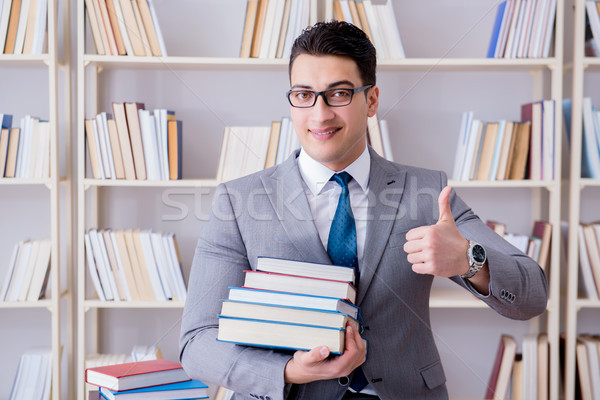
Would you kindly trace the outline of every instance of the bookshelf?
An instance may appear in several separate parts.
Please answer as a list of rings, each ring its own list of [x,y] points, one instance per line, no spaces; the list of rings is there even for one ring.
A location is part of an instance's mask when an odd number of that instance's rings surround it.
[[[580,244],[577,227],[583,222],[589,222],[598,220],[597,208],[590,206],[599,196],[600,180],[581,177],[581,167],[583,130],[583,97],[591,97],[592,104],[597,104],[600,99],[594,95],[594,88],[598,88],[598,78],[600,74],[600,60],[596,57],[587,57],[584,52],[585,42],[586,10],[585,1],[576,0],[572,11],[573,25],[571,79],[571,97],[572,101],[571,122],[569,193],[568,224],[567,294],[565,324],[565,357],[564,364],[565,372],[564,395],[565,400],[574,399],[578,384],[576,372],[576,351],[577,335],[584,333],[598,334],[597,319],[599,315],[600,301],[587,298],[581,291],[580,285],[581,275],[579,253]]]
[[[5,372],[0,380],[3,388],[0,392],[0,398],[8,398],[21,354],[35,346],[50,348],[52,353],[51,396],[56,399],[64,398],[66,393],[72,393],[73,316],[71,245],[72,235],[70,121],[70,69],[68,52],[59,57],[59,38],[62,38],[64,48],[69,48],[69,26],[60,29],[57,25],[58,18],[69,19],[69,3],[49,0],[47,6],[46,45],[41,54],[0,54],[1,80],[4,94],[0,102],[2,112],[13,115],[12,127],[19,127],[19,122],[25,115],[32,115],[49,122],[50,143],[49,152],[49,174],[47,178],[0,178],[3,228],[0,232],[0,252],[4,254],[1,275],[5,277],[5,268],[14,245],[20,240],[50,238],[51,248],[48,284],[45,296],[37,301],[0,301],[0,311],[4,325],[12,327],[2,332],[2,348]]]
[[[183,304],[166,302],[116,303],[97,301],[86,273],[83,233],[90,228],[121,228],[139,226],[175,231],[180,242],[185,276],[187,276],[197,236],[217,183],[215,177],[224,126],[265,126],[289,113],[283,94],[287,87],[287,59],[238,59],[242,28],[230,22],[237,19],[243,25],[245,1],[210,2],[202,7],[178,1],[154,1],[170,56],[166,57],[97,56],[86,30],[87,19],[83,0],[77,0],[77,120],[77,200],[78,204],[77,269],[78,306],[77,311],[77,395],[84,395],[83,374],[86,355],[96,351],[128,351],[110,338],[112,325],[118,334],[142,331],[145,325],[161,342],[164,331],[155,327],[157,316],[178,316]],[[478,106],[477,114],[486,119],[518,119],[521,104],[544,98],[561,102],[563,41],[556,39],[550,59],[485,59],[496,5],[463,3],[455,7],[440,0],[429,0],[421,5],[394,0],[396,15],[408,59],[378,60],[378,81],[382,90],[379,115],[394,128],[392,140],[395,161],[451,172],[461,112]],[[451,398],[483,397],[500,333],[513,333],[518,341],[527,332],[547,332],[550,343],[550,399],[559,398],[559,334],[561,129],[556,129],[555,179],[551,181],[450,182],[481,218],[506,221],[511,230],[529,233],[535,219],[546,219],[554,225],[549,269],[550,297],[546,314],[528,323],[505,320],[451,283],[436,280],[431,299],[433,329],[437,331]],[[146,108],[163,107],[175,110],[184,127],[184,179],[180,181],[135,181],[91,179],[87,172],[83,120],[110,108],[111,101],[137,101],[146,103]],[[214,41],[181,41],[180,32],[186,32],[186,37],[207,37],[210,29],[220,32],[224,23],[229,28]],[[252,106],[230,93],[231,88],[261,95]],[[558,0],[555,37],[562,38],[564,1]],[[482,333],[482,340],[472,347],[461,340],[475,330]],[[166,357],[176,358],[177,343],[164,353]],[[324,15],[331,12],[325,1],[319,0]],[[562,114],[556,113],[555,126],[562,126]],[[523,209],[523,215],[514,216],[513,209]],[[455,328],[458,319],[463,326]],[[446,18],[450,12],[456,19]],[[189,15],[197,15],[191,23]]]

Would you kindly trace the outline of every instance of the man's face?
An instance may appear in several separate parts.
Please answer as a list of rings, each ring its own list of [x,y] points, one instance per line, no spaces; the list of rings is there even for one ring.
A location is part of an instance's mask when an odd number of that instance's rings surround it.
[[[341,107],[331,107],[325,104],[323,97],[319,96],[314,106],[310,108],[299,108],[291,107],[291,115],[298,138],[304,150],[313,158],[334,171],[340,171],[357,159],[364,150],[366,145],[367,117],[374,116],[377,110],[379,92],[377,87],[372,87],[366,91],[367,97],[363,92],[354,94],[351,104]],[[316,56],[301,54],[295,60],[293,64],[290,77],[292,90],[298,90],[303,89],[317,91],[338,88],[356,89],[363,85],[356,63],[350,58],[330,55],[324,56]]]

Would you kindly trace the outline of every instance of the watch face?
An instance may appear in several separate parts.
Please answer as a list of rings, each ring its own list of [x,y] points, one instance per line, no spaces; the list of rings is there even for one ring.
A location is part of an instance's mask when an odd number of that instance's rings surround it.
[[[472,249],[472,255],[475,262],[480,263],[481,263],[485,262],[486,257],[486,253],[484,248],[480,245],[479,244],[475,244]]]

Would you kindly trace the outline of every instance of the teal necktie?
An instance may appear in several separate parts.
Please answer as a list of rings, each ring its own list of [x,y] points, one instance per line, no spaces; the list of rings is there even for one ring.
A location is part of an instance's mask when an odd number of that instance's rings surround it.
[[[347,172],[342,172],[332,176],[331,180],[336,181],[342,188],[335,214],[332,222],[328,239],[327,251],[333,264],[355,268],[356,286],[358,286],[359,276],[357,249],[356,226],[350,202],[348,183],[352,178]],[[354,391],[359,392],[366,387],[368,383],[360,366],[354,372],[350,386]]]

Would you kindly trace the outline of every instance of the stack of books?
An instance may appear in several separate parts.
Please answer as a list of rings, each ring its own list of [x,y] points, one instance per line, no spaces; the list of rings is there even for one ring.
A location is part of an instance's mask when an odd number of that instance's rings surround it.
[[[50,239],[31,240],[27,239],[17,243],[13,249],[0,293],[0,302],[5,301],[36,301],[45,295],[49,280],[51,252],[52,244]]]
[[[90,164],[94,179],[163,180],[171,180],[182,179],[182,122],[177,120],[174,111],[163,109],[155,109],[153,114],[146,110],[143,103],[135,102],[120,103],[112,102],[114,120],[110,113],[103,112],[90,119],[85,120],[86,137],[88,146]]]
[[[0,5],[0,53],[9,54],[41,54],[45,51],[47,31],[47,12],[48,0],[4,0]]]
[[[555,145],[554,141],[555,133],[554,121],[555,115],[555,105],[553,100],[543,100],[522,105],[521,110],[521,122],[505,120],[501,120],[497,122],[486,122],[473,118],[473,112],[463,112],[461,119],[455,161],[452,174],[453,179],[462,181],[475,180],[520,180],[524,179],[539,180],[554,180],[554,153]]]
[[[94,43],[96,48],[97,54],[102,55],[158,56],[167,57],[167,52],[155,9],[152,0],[84,0]]]
[[[186,374],[179,363],[162,359],[118,364],[91,368],[87,368],[85,372],[85,382],[99,387],[100,394],[105,398],[111,400],[130,400],[134,399],[157,400],[182,399],[208,399],[208,386],[199,380],[191,380]]]
[[[279,164],[285,160],[289,155],[300,147],[300,143],[298,139],[292,122],[289,117],[284,117],[279,121],[272,121],[271,126],[256,126],[252,127],[238,126],[225,126],[223,134],[223,139],[216,179],[223,182],[238,178]],[[368,119],[368,139],[369,143],[377,153],[389,160],[393,161],[387,123],[384,119],[380,121],[376,115]]]
[[[549,57],[553,34],[557,0],[504,0],[498,6],[487,55],[488,58],[545,58]]]
[[[486,223],[489,227],[511,244],[537,262],[544,271],[548,272],[548,268],[552,230],[552,225],[548,222],[539,220],[534,222],[534,226],[530,235],[513,233],[506,232],[506,224],[500,222],[487,220]]]
[[[600,222],[595,222],[591,223],[581,223],[578,229],[581,279],[580,280],[584,296],[592,300],[598,300],[600,292]]]
[[[13,116],[9,114],[0,114],[1,129],[0,134],[0,178],[47,178],[50,174],[50,148],[51,138],[50,123],[28,115],[21,119],[19,127],[12,127]]]
[[[186,301],[186,290],[181,268],[180,258],[175,235],[171,233],[162,234],[148,230],[133,229],[119,230],[106,229],[102,230],[91,229],[84,236],[88,269],[92,282],[100,300],[105,301],[164,301],[173,300]]]
[[[406,58],[397,23],[395,17],[395,13],[392,0],[382,2],[367,0],[333,0],[333,7],[334,18],[339,21],[345,21],[353,24],[361,29],[369,36],[377,51],[377,55],[379,59],[395,59]]]
[[[256,271],[247,271],[243,288],[230,288],[229,298],[223,301],[219,322],[218,340],[221,341],[261,347],[300,350],[310,350],[316,347],[326,345],[333,354],[341,354],[344,350],[345,327],[349,322],[358,330],[359,308],[355,306],[356,296],[354,269],[345,267],[263,257],[259,257]]]
[[[45,349],[32,349],[27,351],[21,356],[9,397],[10,400],[24,399],[37,400],[45,400],[50,399],[51,389],[52,367],[52,350],[43,348]]]

